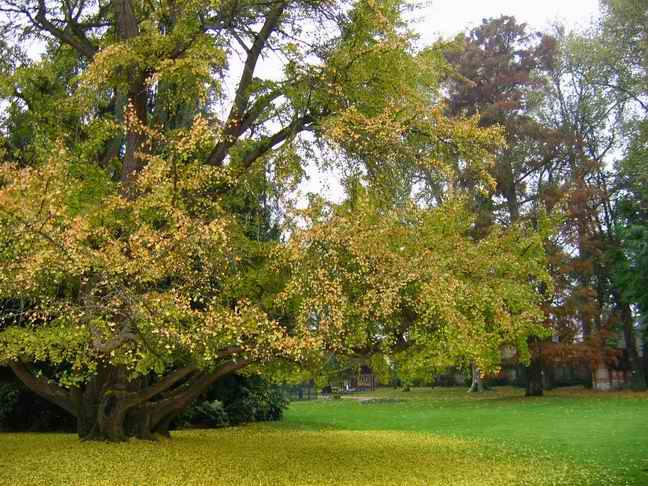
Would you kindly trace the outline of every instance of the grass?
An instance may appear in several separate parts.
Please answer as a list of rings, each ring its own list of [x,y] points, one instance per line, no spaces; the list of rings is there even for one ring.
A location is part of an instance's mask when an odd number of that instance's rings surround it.
[[[462,389],[420,389],[408,393],[384,388],[369,395],[378,399],[374,402],[361,402],[346,400],[340,402],[294,403],[288,414],[286,424],[314,430],[325,428],[362,431],[391,430],[408,431],[499,445],[519,457],[537,456],[570,463],[576,469],[588,469],[592,475],[601,474],[592,484],[648,485],[648,393],[617,392],[613,393],[593,392],[578,388],[567,388],[550,391],[542,398],[525,398],[521,389],[499,388],[479,396],[469,395]]]
[[[538,399],[523,399],[517,390],[502,388],[479,397],[466,394],[464,390],[416,390],[409,393],[385,389],[370,395],[378,400],[363,402],[350,399],[292,403],[284,422],[208,431],[183,431],[174,433],[174,439],[157,444],[136,441],[126,444],[80,443],[74,436],[59,434],[0,434],[0,485],[62,484],[95,485],[233,484],[237,485],[320,484],[376,485],[399,484],[443,485],[648,485],[648,394],[595,394],[572,390],[555,392]]]

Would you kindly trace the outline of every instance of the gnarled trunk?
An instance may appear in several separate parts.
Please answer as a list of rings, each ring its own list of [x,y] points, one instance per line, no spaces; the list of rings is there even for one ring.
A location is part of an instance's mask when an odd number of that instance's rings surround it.
[[[64,409],[76,417],[78,434],[81,440],[118,442],[125,441],[132,437],[149,440],[170,436],[169,429],[174,419],[184,412],[186,408],[220,378],[249,364],[247,360],[231,361],[210,372],[201,371],[193,367],[180,368],[152,383],[145,379],[129,380],[125,369],[109,365],[101,367],[88,383],[77,389],[67,390],[34,372],[29,366],[19,362],[10,365],[19,379],[34,392]],[[229,356],[237,351],[233,348],[223,352],[222,356]]]

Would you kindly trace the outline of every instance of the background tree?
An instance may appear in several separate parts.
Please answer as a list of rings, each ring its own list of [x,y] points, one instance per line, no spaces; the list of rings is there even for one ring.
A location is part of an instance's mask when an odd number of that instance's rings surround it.
[[[597,43],[593,60],[602,72],[606,72],[607,83],[617,98],[625,100],[626,108],[624,115],[624,156],[618,161],[615,199],[617,204],[615,227],[618,244],[612,258],[616,266],[616,284],[620,290],[619,300],[623,301],[627,324],[624,328],[625,343],[633,343],[628,347],[630,361],[639,362],[634,350],[635,328],[629,324],[635,322],[632,305],[645,324],[646,308],[643,287],[646,278],[644,270],[645,256],[645,193],[641,183],[645,180],[645,168],[646,116],[648,112],[646,73],[648,54],[645,44],[646,31],[645,20],[648,6],[647,2],[607,1],[602,3],[604,13],[596,32]],[[644,364],[643,375],[639,365],[633,365],[633,385],[637,388],[645,387],[646,368]]]
[[[462,39],[458,49],[448,51],[447,58],[456,71],[454,82],[450,83],[449,112],[451,116],[480,115],[480,126],[487,127],[498,125],[504,129],[505,145],[497,149],[495,163],[490,171],[496,183],[496,189],[490,201],[483,201],[486,220],[498,219],[503,222],[516,223],[525,212],[533,198],[529,191],[533,189],[532,182],[534,176],[546,163],[545,145],[550,134],[538,121],[536,115],[543,99],[538,94],[546,83],[543,75],[552,64],[555,51],[555,40],[550,36],[537,32],[529,32],[526,24],[518,24],[514,18],[505,16],[495,19],[487,19]]]
[[[487,237],[475,241],[469,233],[474,220],[466,209],[466,201],[455,200],[433,210],[409,207],[387,210],[377,207],[366,197],[359,196],[354,206],[344,205],[308,215],[305,229],[296,231],[288,246],[286,265],[292,269],[290,281],[282,294],[285,305],[297,309],[297,320],[303,326],[322,332],[336,334],[346,328],[347,336],[336,342],[336,351],[342,353],[381,354],[410,375],[416,370],[434,370],[447,363],[475,364],[484,371],[491,371],[499,367],[501,347],[515,344],[523,358],[528,357],[526,344],[529,334],[545,334],[537,286],[546,280],[542,235],[521,226],[514,229],[493,228]]]
[[[641,92],[636,59],[623,61],[637,53],[637,26],[622,33],[634,32],[635,41],[620,39],[604,41],[602,35],[612,36],[613,28],[601,28],[586,35],[566,34],[559,28],[553,37],[539,33],[530,34],[512,18],[504,17],[486,21],[463,40],[464,47],[447,55],[458,71],[450,87],[450,113],[480,113],[481,126],[499,125],[504,127],[508,147],[499,151],[492,173],[497,185],[492,198],[479,193],[474,202],[481,213],[482,233],[495,220],[514,223],[522,219],[534,220],[538,214],[566,212],[558,235],[546,242],[555,282],[553,293],[546,293],[546,326],[552,328],[558,343],[536,343],[535,359],[528,371],[528,395],[543,394],[543,359],[554,364],[585,363],[595,369],[602,363],[614,364],[619,356],[609,346],[619,328],[623,330],[626,342],[634,343],[634,321],[629,300],[622,297],[614,277],[616,262],[625,262],[618,230],[618,193],[609,164],[616,151],[624,146],[630,114],[642,110]],[[628,360],[638,388],[643,381],[636,348],[631,343],[627,348]]]
[[[556,42],[553,37],[537,32],[530,32],[526,24],[520,24],[511,16],[484,20],[482,24],[460,38],[458,47],[447,52],[447,58],[456,71],[449,85],[450,92],[448,110],[451,116],[479,115],[479,125],[485,127],[500,126],[503,130],[505,144],[496,150],[495,162],[489,171],[495,183],[495,190],[487,193],[474,192],[475,209],[479,212],[478,233],[485,234],[496,220],[506,224],[517,224],[522,218],[531,221],[538,218],[537,191],[536,184],[552,160],[556,137],[554,132],[540,122],[538,115],[543,102],[542,94],[546,83],[546,76],[554,62]],[[528,381],[527,395],[542,395],[542,366],[540,353],[535,351],[533,361],[527,371]],[[462,185],[467,188],[474,184],[474,175],[465,170]],[[473,389],[481,389],[480,372],[473,367]],[[529,337],[537,347],[537,337]]]

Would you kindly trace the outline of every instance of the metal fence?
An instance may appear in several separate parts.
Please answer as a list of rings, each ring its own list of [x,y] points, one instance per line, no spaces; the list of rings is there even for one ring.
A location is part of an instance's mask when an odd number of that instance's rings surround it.
[[[307,384],[291,385],[285,384],[279,386],[285,398],[291,401],[297,401],[314,400],[319,397],[319,393],[315,386]]]

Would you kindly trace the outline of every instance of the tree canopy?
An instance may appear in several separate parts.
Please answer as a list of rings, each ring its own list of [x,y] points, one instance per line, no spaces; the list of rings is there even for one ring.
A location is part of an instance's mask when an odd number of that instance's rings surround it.
[[[417,50],[400,13],[407,7],[398,1],[334,2],[167,2],[138,4],[129,0],[90,2],[3,1],[3,74],[0,92],[8,108],[4,123],[0,172],[0,298],[3,311],[0,326],[0,357],[28,387],[77,416],[81,438],[119,440],[134,435],[145,438],[168,433],[168,424],[213,382],[233,370],[279,362],[310,364],[332,351],[347,355],[379,353],[423,367],[442,357],[480,363],[486,370],[497,366],[500,346],[515,343],[524,355],[527,336],[542,332],[537,286],[546,280],[541,236],[527,227],[495,228],[479,242],[471,237],[472,219],[462,200],[456,165],[475,173],[474,189],[488,192],[490,153],[502,139],[497,128],[480,128],[478,118],[447,118],[441,103],[441,81],[449,71],[440,46]],[[348,201],[337,207],[314,200],[309,209],[290,218],[291,197],[309,162],[316,160],[347,171]],[[417,204],[410,197],[416,177],[428,189],[447,188],[435,204]],[[20,40],[43,42],[46,50],[38,62],[27,59]],[[263,75],[262,63],[272,64],[271,75]]]

